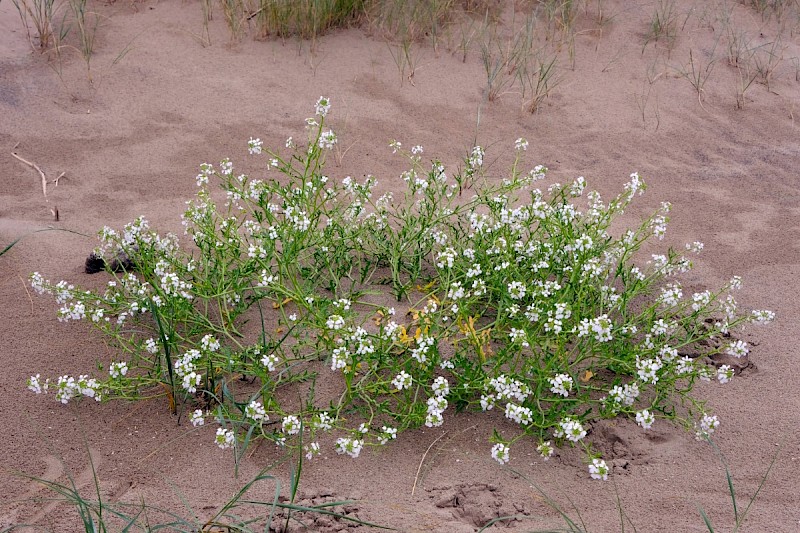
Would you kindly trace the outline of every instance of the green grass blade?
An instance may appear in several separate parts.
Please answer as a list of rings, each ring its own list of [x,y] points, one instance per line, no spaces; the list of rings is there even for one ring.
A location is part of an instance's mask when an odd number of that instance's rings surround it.
[[[700,513],[706,526],[708,529],[709,533],[714,533],[714,529],[711,522],[709,518],[705,512],[704,509],[698,506],[698,510]]]

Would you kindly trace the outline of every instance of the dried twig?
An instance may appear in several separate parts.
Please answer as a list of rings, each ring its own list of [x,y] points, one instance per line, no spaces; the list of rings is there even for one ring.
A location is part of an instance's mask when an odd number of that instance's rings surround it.
[[[63,177],[65,177],[66,172],[61,172],[55,179],[51,180],[50,184],[51,183],[54,183],[57,188],[58,184],[59,180]]]
[[[42,190],[46,201],[47,201],[47,179],[45,173],[34,163],[26,160],[19,156],[15,153],[11,151],[11,155],[23,163],[34,169],[39,173],[41,177]]]
[[[446,431],[432,442],[427,449],[423,455],[420,461],[415,477],[411,492],[411,496],[413,496],[419,479],[420,473],[426,457],[435,444],[446,435],[450,430]]]

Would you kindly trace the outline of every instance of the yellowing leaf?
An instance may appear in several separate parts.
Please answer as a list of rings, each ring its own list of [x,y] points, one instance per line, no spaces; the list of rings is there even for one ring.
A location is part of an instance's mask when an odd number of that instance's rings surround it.
[[[273,305],[273,309],[277,309],[283,306],[292,301],[292,298],[287,297],[286,299],[279,303],[280,302],[273,302],[272,307]]]
[[[579,378],[581,382],[585,383],[589,381],[594,375],[595,374],[591,371],[587,369],[583,373]]]

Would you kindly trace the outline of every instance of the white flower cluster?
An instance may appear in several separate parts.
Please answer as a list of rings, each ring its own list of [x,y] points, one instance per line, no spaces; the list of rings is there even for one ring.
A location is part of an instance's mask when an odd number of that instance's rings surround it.
[[[547,461],[552,456],[554,452],[554,448],[551,443],[551,441],[541,441],[537,447],[537,451],[543,459],[543,460]]]
[[[720,424],[718,417],[714,415],[703,414],[703,415],[699,422],[695,426],[696,431],[695,435],[697,440],[702,440],[708,438],[716,429]]]
[[[337,141],[337,136],[332,130],[328,129],[320,133],[319,139],[318,143],[320,148],[329,150],[333,148]]]
[[[531,409],[511,402],[507,402],[505,410],[505,416],[511,420],[521,425],[529,425],[532,421],[532,413]]]
[[[233,431],[229,429],[218,428],[216,432],[215,441],[218,447],[222,449],[227,449],[233,447],[235,443],[235,436]]]
[[[343,317],[337,314],[333,314],[335,315],[330,315],[326,322],[326,327],[331,330],[339,330],[345,328],[345,321]]]
[[[637,373],[642,382],[656,384],[659,378],[657,374],[663,366],[662,360],[658,357],[650,359],[644,359],[644,360],[637,358],[636,365],[637,369]]]
[[[345,368],[349,362],[350,356],[345,346],[339,346],[333,350],[332,354],[331,363],[331,370],[333,371]]]
[[[550,389],[552,393],[561,395],[564,397],[568,397],[569,393],[572,389],[573,383],[572,377],[567,374],[562,373],[548,379],[551,385]]]
[[[510,447],[502,443],[498,443],[493,446],[491,450],[491,457],[501,464],[505,464],[509,462],[509,457]]]
[[[411,356],[420,363],[425,363],[427,360],[427,356],[430,349],[435,343],[435,337],[422,335],[416,340],[416,347],[411,350]]]
[[[555,303],[555,309],[548,311],[548,318],[545,324],[544,329],[549,332],[552,332],[559,335],[563,329],[563,321],[567,319],[571,316],[571,311],[568,303]]]
[[[456,251],[452,248],[448,248],[438,254],[437,260],[436,264],[438,268],[452,268],[456,257]]]
[[[256,422],[261,423],[270,419],[268,415],[262,403],[256,400],[252,400],[245,408],[245,416],[250,419]]]
[[[378,442],[382,445],[384,445],[391,440],[396,439],[397,435],[397,429],[392,427],[382,426],[381,432],[378,436]]]
[[[126,362],[111,362],[109,368],[109,374],[111,378],[118,379],[125,376],[129,370],[128,366]]]
[[[752,310],[752,320],[757,323],[761,325],[767,324],[771,322],[775,319],[775,312],[768,310]]]
[[[205,422],[204,417],[203,411],[200,409],[195,409],[190,415],[190,422],[194,427],[198,427],[203,426]]]
[[[257,138],[253,138],[251,137],[248,142],[248,153],[251,155],[257,155],[262,153],[263,145],[261,139]]]
[[[195,393],[202,379],[202,375],[197,372],[195,361],[201,358],[201,352],[195,349],[190,349],[175,361],[174,366],[177,375],[182,381],[182,387],[189,393]]]
[[[328,113],[330,109],[331,105],[330,99],[326,97],[320,96],[318,100],[315,105],[315,114],[321,117],[325,117]]]
[[[483,165],[483,158],[485,154],[484,149],[479,146],[475,146],[472,151],[470,155],[467,159],[467,166],[466,173],[469,177],[476,173]]]
[[[283,418],[282,423],[282,429],[285,434],[290,435],[295,435],[300,433],[302,426],[300,419],[295,415],[288,415]]]
[[[668,284],[661,290],[661,294],[658,298],[658,303],[667,307],[677,306],[683,295],[681,285],[676,282]]]
[[[403,370],[393,379],[391,383],[397,390],[410,389],[413,381],[412,376]]]
[[[589,465],[589,472],[592,479],[596,479],[605,481],[608,477],[609,470],[607,465],[604,460],[595,457]]]
[[[616,412],[622,407],[631,407],[638,397],[640,392],[637,382],[633,382],[623,386],[615,385],[610,389],[607,397],[603,397],[600,401],[613,411]]]
[[[192,288],[191,284],[179,278],[177,274],[169,270],[169,264],[162,260],[157,263],[154,269],[155,274],[160,277],[160,285],[165,295],[175,297],[180,296],[190,301],[193,297],[190,292]]]
[[[312,417],[311,424],[313,429],[318,430],[328,431],[332,429],[334,421],[332,417],[326,412],[322,411]]]
[[[560,421],[554,433],[557,438],[565,438],[576,443],[585,437],[587,433],[580,422],[572,417],[566,417]]]
[[[734,357],[739,358],[743,357],[749,353],[749,349],[746,342],[740,340],[736,340],[729,344],[726,350],[726,354],[730,355]]]
[[[594,335],[596,342],[607,342],[613,339],[611,332],[613,325],[607,314],[604,314],[591,320],[585,318],[581,320],[580,324],[576,328],[576,330],[578,337],[587,337],[591,331]]]
[[[95,378],[90,378],[86,375],[81,375],[76,379],[67,375],[59,377],[55,386],[56,394],[56,400],[64,404],[68,403],[73,398],[79,396],[93,397],[97,401],[101,401],[100,385]],[[34,390],[33,385],[39,384],[39,375],[29,379],[29,389]],[[46,381],[43,387],[40,386],[41,391],[46,392],[48,388],[48,382]]]
[[[304,446],[304,450],[307,451],[305,455],[306,459],[310,460],[321,453],[321,449],[318,442],[313,442]]]
[[[427,414],[425,424],[428,427],[437,427],[443,425],[443,412],[448,408],[448,403],[446,396],[449,392],[449,384],[446,378],[439,376],[433,382],[431,387],[434,395],[427,400]]]
[[[644,430],[650,429],[655,420],[655,417],[649,410],[645,409],[644,410],[638,411],[635,416],[635,419],[638,425],[640,425]]]
[[[356,439],[347,437],[349,438],[338,438],[335,447],[337,454],[346,454],[353,458],[357,458],[362,450],[363,444],[363,440]]]

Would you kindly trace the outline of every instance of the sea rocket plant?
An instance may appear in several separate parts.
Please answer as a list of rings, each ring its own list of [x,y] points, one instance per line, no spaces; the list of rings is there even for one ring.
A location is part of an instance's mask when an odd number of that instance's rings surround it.
[[[122,272],[113,272],[104,291],[88,291],[32,273],[31,287],[56,298],[61,321],[85,320],[105,334],[118,350],[105,376],[30,377],[27,388],[40,395],[52,391],[62,404],[82,396],[101,400],[165,395],[174,411],[186,412],[197,431],[215,411],[217,446],[237,449],[261,437],[311,458],[322,452],[318,434],[335,432],[337,453],[357,458],[365,446],[383,446],[411,427],[444,425],[459,409],[500,410],[507,420],[494,432],[490,457],[505,464],[517,439],[534,438],[545,461],[559,445],[581,446],[587,452],[591,477],[606,480],[610,468],[590,448],[591,426],[601,418],[626,417],[648,431],[658,418],[677,422],[704,439],[720,424],[690,392],[700,380],[729,381],[735,376],[730,365],[709,368],[700,355],[746,356],[751,348],[734,333],[747,324],[767,324],[775,318],[771,310],[741,311],[731,293],[742,285],[736,276],[724,288],[686,294],[678,276],[692,268],[692,261],[674,250],[644,258],[640,250],[648,240],[667,238],[669,203],[634,228],[612,232],[612,223],[646,187],[640,175],[633,173],[618,196],[605,200],[580,177],[568,183],[536,187],[548,175],[546,167],[523,168],[528,142],[520,138],[514,143],[515,159],[507,176],[491,180],[484,174],[484,148],[470,148],[460,168],[449,168],[416,145],[407,153],[396,140],[389,147],[407,158],[410,166],[400,175],[406,190],[376,195],[377,178],[335,178],[324,173],[325,162],[338,137],[327,125],[332,101],[322,96],[315,105],[316,116],[306,121],[307,139],[287,139],[284,153],[267,149],[258,137],[247,141],[249,155],[265,158],[271,179],[238,174],[231,160],[202,165],[196,179],[198,191],[183,213],[184,237],[158,235],[142,216],[119,231],[104,227],[97,255],[106,258],[127,257]],[[336,397],[322,401],[313,395],[321,379]],[[687,243],[685,252],[700,253],[703,243]],[[283,393],[303,383],[304,394]],[[403,314],[388,304],[393,297]],[[222,188],[222,201],[211,189]]]

